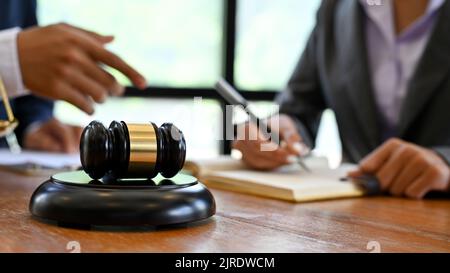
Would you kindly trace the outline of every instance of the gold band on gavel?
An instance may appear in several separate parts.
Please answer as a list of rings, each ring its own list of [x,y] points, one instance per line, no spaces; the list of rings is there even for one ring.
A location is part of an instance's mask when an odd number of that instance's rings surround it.
[[[128,168],[128,172],[145,177],[149,174],[153,173],[157,159],[157,137],[156,132],[154,126],[150,123],[146,124],[127,124],[129,134],[130,146],[130,156]]]

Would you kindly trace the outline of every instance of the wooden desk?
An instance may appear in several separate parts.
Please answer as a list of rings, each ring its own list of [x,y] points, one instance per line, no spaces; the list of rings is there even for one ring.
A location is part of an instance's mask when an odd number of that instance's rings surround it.
[[[366,248],[369,241],[379,241],[382,252],[450,252],[450,200],[417,201],[388,198],[353,199],[303,204],[296,204],[216,190],[212,190],[217,202],[217,215],[211,219],[203,222],[173,229],[152,229],[116,230],[112,228],[91,230],[78,230],[58,227],[48,223],[38,221],[30,216],[28,209],[29,198],[34,190],[44,179],[26,177],[0,172],[0,252],[66,252],[66,246],[69,241],[79,241],[82,252],[368,252]]]

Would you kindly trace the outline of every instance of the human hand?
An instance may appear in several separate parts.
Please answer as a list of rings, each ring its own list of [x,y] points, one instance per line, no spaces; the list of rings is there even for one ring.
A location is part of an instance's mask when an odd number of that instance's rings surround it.
[[[421,199],[429,192],[434,190],[439,191],[448,191],[450,183],[450,169],[446,162],[437,154],[433,151],[399,139],[390,139],[360,162],[358,170],[349,173],[349,177],[357,177],[366,174],[375,175],[379,181],[382,190],[396,196],[404,196],[416,199]]]
[[[104,70],[100,65],[106,65],[116,69],[129,78],[135,86],[142,89],[146,87],[146,82],[143,76],[116,55],[105,49],[105,45],[113,41],[113,36],[104,36],[65,24],[58,24],[45,27],[34,27],[20,32],[17,39],[20,64],[24,84],[34,94],[53,99],[64,100],[74,105],[90,115],[94,112],[93,101],[100,103],[104,102],[108,95],[123,95],[124,89],[111,74]]]
[[[309,149],[302,141],[302,139],[298,132],[293,120],[288,115],[277,115],[266,121],[271,129],[271,133],[275,134],[279,134],[282,145],[269,141],[259,129],[252,123],[247,123],[240,125],[238,132],[245,132],[245,138],[237,140],[233,142],[233,148],[239,150],[242,154],[242,160],[249,166],[255,169],[268,171],[278,168],[284,165],[290,164],[296,161],[298,156],[303,156],[309,153]],[[272,125],[279,124],[279,126],[270,126]]]
[[[82,132],[83,129],[81,127],[64,124],[53,118],[46,122],[36,126],[27,131],[24,136],[23,145],[25,149],[62,153],[75,153],[79,151],[79,145]]]

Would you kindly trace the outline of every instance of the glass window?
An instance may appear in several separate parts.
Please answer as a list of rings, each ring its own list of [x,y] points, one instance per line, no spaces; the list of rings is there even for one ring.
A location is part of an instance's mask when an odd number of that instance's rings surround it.
[[[240,0],[238,4],[237,52],[235,75],[237,86],[243,90],[279,90],[283,88],[294,68],[315,24],[315,16],[321,0],[310,0],[306,1],[292,0]]]
[[[40,25],[62,22],[69,23],[105,34],[114,35],[117,40],[108,47],[120,55],[147,77],[150,85],[157,86],[180,87],[207,87],[212,86],[220,74],[221,68],[222,18],[223,2],[219,0],[94,0],[87,1],[72,0],[39,0],[38,5]],[[128,83],[122,76],[115,73],[123,83]]]
[[[221,73],[222,63],[223,8],[225,0],[94,0],[89,1],[73,0],[38,0],[38,14],[41,25],[64,22],[116,37],[115,42],[107,46],[113,51],[120,55],[147,77],[151,86],[179,88],[211,88]],[[236,85],[241,90],[281,90],[286,83],[308,39],[315,22],[315,15],[321,0],[300,1],[296,0],[238,0],[235,72]],[[165,122],[173,122],[185,133],[188,144],[188,158],[209,158],[219,155],[222,135],[222,114],[220,104],[214,100],[205,100],[201,102],[176,98],[165,99],[147,98],[111,98],[105,104],[97,106],[96,113],[92,118],[88,116],[66,103],[58,102],[55,115],[63,121],[83,126],[96,119],[108,124],[113,120],[124,120],[130,122],[155,122],[158,126]],[[330,153],[331,148],[339,148],[337,131],[332,113],[326,111],[319,135],[317,153],[324,154],[336,162],[340,153],[339,149]],[[271,102],[252,103],[255,112],[262,117],[269,116],[279,109]],[[243,113],[236,113],[234,122],[241,122],[247,119]],[[128,84],[127,80],[117,72],[112,71],[122,83]],[[329,142],[331,135],[336,141]]]

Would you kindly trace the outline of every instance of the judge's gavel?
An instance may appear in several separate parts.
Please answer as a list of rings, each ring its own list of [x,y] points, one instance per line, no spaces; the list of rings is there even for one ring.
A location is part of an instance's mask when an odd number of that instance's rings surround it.
[[[133,178],[153,178],[159,174],[167,178],[175,176],[182,168],[185,162],[186,148],[186,143],[182,132],[175,125],[168,123],[164,123],[161,127],[157,127],[154,123],[140,124],[128,124],[124,122],[113,121],[107,129],[101,122],[93,121],[83,131],[80,144],[80,152],[81,162],[84,170],[92,179],[99,179],[106,176],[112,178],[118,179]]]

